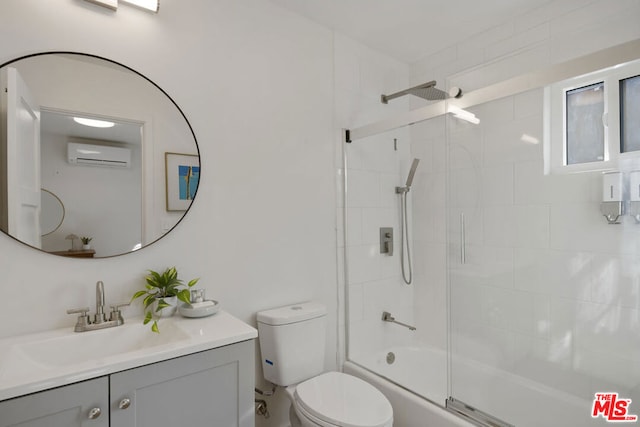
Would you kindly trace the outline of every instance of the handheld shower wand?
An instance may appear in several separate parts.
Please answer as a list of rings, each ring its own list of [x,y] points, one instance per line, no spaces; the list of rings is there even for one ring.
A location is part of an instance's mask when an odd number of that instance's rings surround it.
[[[401,198],[401,237],[402,241],[401,248],[401,261],[402,273],[404,282],[409,286],[412,282],[412,269],[410,248],[408,224],[407,203],[407,193],[409,192],[412,185],[415,173],[419,163],[420,159],[414,158],[404,187],[396,187],[396,194],[400,194]],[[405,248],[406,250],[408,265],[408,273],[405,269],[405,262],[404,258]]]
[[[405,193],[409,191],[413,181],[416,170],[420,161],[420,159],[416,158],[414,158],[406,181],[405,187],[396,187],[396,193],[400,194]]]

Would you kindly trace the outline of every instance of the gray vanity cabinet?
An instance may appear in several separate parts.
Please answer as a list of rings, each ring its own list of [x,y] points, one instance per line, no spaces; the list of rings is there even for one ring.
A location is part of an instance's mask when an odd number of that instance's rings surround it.
[[[195,427],[254,427],[254,339],[115,373],[102,377],[0,402],[0,427],[157,427],[172,426]]]
[[[253,381],[254,371],[253,358],[254,352],[253,341],[248,341],[122,372],[111,375],[111,427],[156,427],[163,426],[214,427],[239,426],[254,427],[253,405]]]
[[[109,413],[107,403],[109,399],[109,384],[107,376],[95,379],[0,402],[0,427],[18,426],[23,427],[109,427]]]

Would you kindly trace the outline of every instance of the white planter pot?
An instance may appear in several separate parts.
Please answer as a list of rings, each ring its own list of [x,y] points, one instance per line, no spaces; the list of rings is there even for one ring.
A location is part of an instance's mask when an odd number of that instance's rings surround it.
[[[178,298],[175,296],[171,297],[166,297],[161,299],[166,303],[171,305],[162,309],[158,312],[156,311],[159,300],[156,300],[153,305],[153,312],[154,316],[159,317],[170,317],[174,315],[177,309]]]
[[[83,244],[82,249],[85,250],[89,250],[91,249],[91,245],[89,244]]]

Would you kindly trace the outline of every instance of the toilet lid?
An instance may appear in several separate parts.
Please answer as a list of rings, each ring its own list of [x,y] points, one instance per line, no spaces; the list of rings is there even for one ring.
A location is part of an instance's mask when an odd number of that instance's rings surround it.
[[[328,372],[303,382],[296,387],[295,398],[298,404],[312,415],[328,423],[344,427],[381,427],[386,425],[393,417],[392,407],[383,394],[371,385],[353,376],[337,372]]]

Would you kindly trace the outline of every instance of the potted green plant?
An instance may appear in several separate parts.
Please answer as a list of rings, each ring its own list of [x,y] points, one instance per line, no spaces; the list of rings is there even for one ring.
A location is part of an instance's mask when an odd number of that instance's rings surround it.
[[[192,279],[185,285],[182,280],[178,278],[178,273],[175,267],[171,267],[160,273],[152,270],[148,270],[148,275],[145,276],[145,290],[140,290],[133,295],[131,301],[144,296],[143,302],[145,313],[145,317],[143,322],[145,325],[153,320],[151,330],[155,332],[159,332],[157,319],[161,317],[170,317],[176,312],[178,300],[188,304],[190,303],[190,289],[198,282],[199,278]]]
[[[91,249],[90,245],[90,241],[93,239],[90,237],[83,237],[79,238],[81,239],[83,246],[83,250],[87,250]]]

